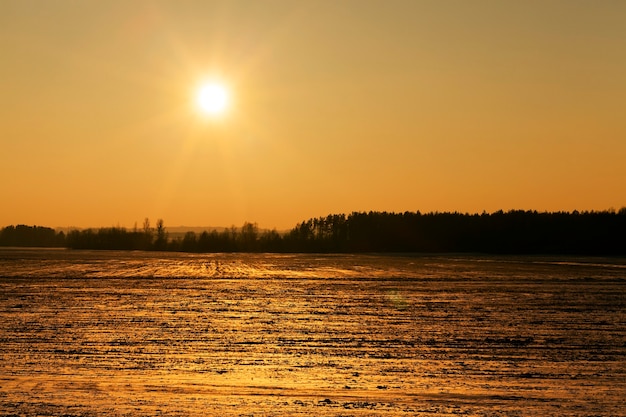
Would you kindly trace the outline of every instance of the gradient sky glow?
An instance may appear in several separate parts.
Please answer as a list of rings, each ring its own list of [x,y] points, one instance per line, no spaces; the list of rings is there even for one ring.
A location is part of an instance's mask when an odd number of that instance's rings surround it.
[[[370,210],[492,212],[500,209],[601,210],[626,206],[626,1],[541,0],[517,1],[414,0],[402,1],[252,1],[0,0],[0,226],[15,224],[80,227],[142,224],[144,217],[165,219],[165,226],[239,226],[245,221],[258,222],[260,227],[285,229],[311,217]],[[230,87],[229,109],[221,118],[204,118],[194,106],[199,85],[217,80]]]

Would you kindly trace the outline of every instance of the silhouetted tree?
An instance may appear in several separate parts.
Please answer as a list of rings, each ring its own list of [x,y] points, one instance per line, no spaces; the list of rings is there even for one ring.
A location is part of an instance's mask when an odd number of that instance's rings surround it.
[[[248,252],[253,252],[258,249],[257,245],[258,233],[258,227],[256,223],[245,222],[241,229],[241,230],[237,239],[237,249],[241,251]]]
[[[152,245],[153,239],[153,230],[151,226],[149,218],[145,217],[143,224],[143,237],[142,248],[145,250],[149,249]]]
[[[154,242],[153,248],[156,250],[165,250],[167,246],[168,236],[164,226],[164,222],[162,219],[158,219],[156,225],[156,238]]]
[[[198,247],[198,240],[196,236],[196,232],[190,231],[185,234],[185,235],[182,241],[180,249],[183,251],[188,252],[197,252],[199,248]]]

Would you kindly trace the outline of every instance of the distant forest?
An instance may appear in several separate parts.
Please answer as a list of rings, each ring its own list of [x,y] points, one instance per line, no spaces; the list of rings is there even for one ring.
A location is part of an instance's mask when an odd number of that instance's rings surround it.
[[[34,226],[18,225],[16,226],[10,226],[0,229],[0,246],[33,247],[64,247],[66,241],[64,232],[57,233],[54,229],[48,227]]]
[[[222,231],[188,232],[183,237],[170,238],[162,220],[158,220],[154,228],[146,218],[141,229],[114,227],[71,231],[65,234],[46,227],[17,225],[0,229],[0,246],[54,246],[75,249],[136,250],[154,250],[196,252],[298,252],[345,253],[383,252],[406,253],[411,252],[434,253],[440,252],[518,254],[626,255],[626,207],[617,211],[563,212],[511,211],[479,214],[406,212],[402,213],[374,212],[355,212],[348,215],[335,214],[303,221],[288,232],[260,231],[256,224],[246,222],[241,228],[233,227]]]

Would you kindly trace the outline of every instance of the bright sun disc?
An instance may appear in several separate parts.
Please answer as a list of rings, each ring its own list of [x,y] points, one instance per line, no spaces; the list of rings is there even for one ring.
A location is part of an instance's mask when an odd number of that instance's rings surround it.
[[[228,92],[224,86],[219,84],[207,84],[198,89],[197,99],[197,103],[200,109],[205,113],[211,115],[217,115],[223,113],[227,108],[229,99]]]

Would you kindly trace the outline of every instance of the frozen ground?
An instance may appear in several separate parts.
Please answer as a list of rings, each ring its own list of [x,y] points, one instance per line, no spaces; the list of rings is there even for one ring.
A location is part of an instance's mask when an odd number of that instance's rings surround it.
[[[626,260],[528,257],[297,255],[237,254],[189,255],[185,254],[1,249],[0,258],[0,416],[156,416],[208,415],[225,416],[430,416],[624,416],[626,392]]]

